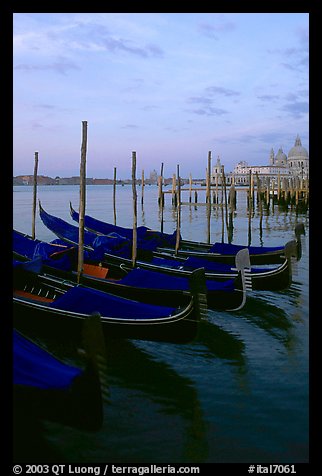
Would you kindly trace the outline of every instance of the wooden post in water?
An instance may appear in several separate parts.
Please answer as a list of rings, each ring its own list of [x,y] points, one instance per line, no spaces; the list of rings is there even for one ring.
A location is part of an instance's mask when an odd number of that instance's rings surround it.
[[[176,174],[173,174],[172,181],[172,204],[175,208],[177,206],[177,202],[176,187]]]
[[[161,166],[161,170],[159,180],[159,185],[158,200],[159,206],[163,207],[163,173],[163,169],[164,165],[162,162]]]
[[[227,198],[226,181],[224,169],[224,166],[222,166],[222,172],[223,190],[224,195],[225,213],[225,219],[227,231],[227,233],[229,228],[228,223],[228,213]]]
[[[86,163],[87,141],[87,121],[82,121],[82,140],[81,151],[80,174],[80,189],[79,212],[79,229],[78,252],[77,282],[79,283],[81,275],[83,271],[84,247],[84,220],[85,214],[86,192]]]
[[[256,175],[257,193],[257,203],[259,208],[260,220],[259,226],[260,230],[260,238],[262,238],[262,229],[263,211],[263,206],[262,201],[263,195],[262,197],[261,181],[257,172],[256,171]]]
[[[180,174],[179,165],[177,165],[177,177],[178,181],[177,192],[177,226],[176,237],[175,254],[177,255],[179,249],[180,243],[180,237],[181,217],[181,191]]]
[[[210,229],[211,208],[211,151],[209,151],[208,154],[208,165],[206,171],[206,203],[207,211],[206,209],[207,223],[207,242],[209,245],[210,241],[210,234],[211,236]]]
[[[267,207],[269,207],[270,201],[270,191],[271,185],[269,176],[268,178],[267,176],[266,192],[266,201]]]
[[[280,172],[278,169],[277,187],[277,200],[279,204],[280,199],[281,189],[280,174]]]
[[[38,152],[35,152],[34,166],[33,185],[33,199],[32,220],[32,238],[34,241],[35,237],[35,224],[36,214],[37,194],[37,184],[38,164]]]
[[[274,213],[274,205],[275,189],[275,182],[273,178],[271,184],[272,182],[272,210]]]
[[[228,201],[231,210],[235,210],[236,208],[236,191],[235,186],[233,181],[232,183],[229,192],[228,197]]]
[[[133,228],[132,251],[132,266],[135,267],[137,254],[137,203],[136,180],[136,153],[134,150],[132,153],[132,184],[133,206]]]
[[[220,206],[221,210],[222,228],[222,243],[224,243],[224,196],[223,191],[222,189],[221,198],[221,202]]]
[[[251,192],[252,208],[254,205],[254,176],[255,175],[251,174]]]
[[[144,169],[142,170],[141,187],[142,187],[141,192],[141,203],[143,206],[144,202],[144,188],[145,184]]]
[[[114,225],[116,225],[116,170],[117,170],[115,166],[114,169],[113,186],[113,207],[114,221]]]
[[[250,246],[251,242],[251,225],[252,205],[252,172],[250,169],[249,174],[249,180],[248,199],[248,242],[248,246]]]
[[[218,173],[216,173],[215,180],[215,203],[218,204],[219,204],[218,189]]]
[[[159,195],[158,202],[161,209],[161,233],[163,233],[163,225],[164,219],[163,221],[164,209],[164,203],[163,184],[163,169],[164,165],[162,162],[161,167],[161,171],[159,181]]]
[[[190,172],[189,179],[189,203],[193,202],[192,201],[192,175]]]
[[[209,174],[207,169],[206,182],[207,180],[207,190],[206,203],[206,207],[207,227],[207,243],[210,244],[210,228],[211,208],[211,199],[209,183]]]
[[[208,154],[208,164],[206,176],[206,183],[207,187],[206,194],[206,204],[207,202],[210,206],[211,200],[211,196],[210,192],[211,186],[211,151],[209,151]]]

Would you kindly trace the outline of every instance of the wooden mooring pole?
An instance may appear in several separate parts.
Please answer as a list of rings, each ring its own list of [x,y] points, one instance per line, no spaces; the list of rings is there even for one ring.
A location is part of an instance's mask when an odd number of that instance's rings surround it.
[[[211,192],[210,194],[211,186],[211,151],[209,151],[208,154],[208,165],[206,175],[206,186],[207,184],[206,191],[206,203],[210,204],[211,202]]]
[[[38,166],[38,152],[35,152],[34,165],[33,186],[33,199],[32,220],[32,238],[34,241],[35,237],[35,225],[36,215],[37,195],[37,186]]]
[[[225,214],[225,219],[227,231],[227,234],[229,229],[228,218],[228,213],[227,198],[226,179],[225,177],[224,166],[222,166],[222,183],[224,196]]]
[[[180,237],[181,217],[181,193],[180,174],[179,165],[177,165],[177,177],[178,181],[177,192],[177,226],[176,237],[175,254],[177,255],[179,249],[180,243]]]
[[[163,233],[164,212],[164,203],[163,184],[163,171],[164,165],[165,164],[161,163],[161,171],[159,179],[159,194],[158,201],[161,212],[161,233]]]
[[[136,180],[136,153],[134,150],[132,153],[132,184],[133,206],[133,228],[132,251],[132,265],[134,268],[136,264],[137,250],[137,203]]]
[[[143,206],[144,202],[144,192],[145,182],[144,169],[142,169],[141,182],[141,203]]]
[[[80,189],[79,212],[79,227],[78,258],[77,277],[77,281],[79,284],[81,275],[83,271],[84,247],[84,220],[85,214],[86,192],[86,163],[87,141],[87,121],[82,121],[82,140],[81,151],[80,174]]]
[[[176,185],[176,174],[173,174],[172,181],[172,192],[171,190],[172,196],[172,204],[175,208],[177,206],[177,202]]]
[[[115,166],[114,169],[113,186],[113,209],[114,221],[114,225],[116,225],[116,170],[117,170]]]
[[[159,187],[158,200],[159,206],[163,206],[163,198],[164,200],[163,193],[163,171],[164,165],[165,164],[161,163],[161,170],[159,178]]]

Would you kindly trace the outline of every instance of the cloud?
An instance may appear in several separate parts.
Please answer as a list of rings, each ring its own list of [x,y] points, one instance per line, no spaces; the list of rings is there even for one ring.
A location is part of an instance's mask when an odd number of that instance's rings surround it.
[[[75,49],[90,50],[104,50],[113,53],[126,53],[144,58],[153,57],[161,58],[164,54],[162,49],[157,45],[150,43],[142,45],[138,44],[136,41],[114,35],[110,31],[106,26],[96,23],[85,23],[79,22],[74,24],[72,28],[68,31],[66,31],[64,36],[66,45]],[[58,39],[56,35],[54,39]]]
[[[234,96],[239,96],[240,94],[241,93],[227,88],[216,86],[207,87],[205,91],[211,95],[222,95],[227,97]]]
[[[193,103],[198,103],[202,104],[209,105],[211,104],[213,100],[211,98],[207,97],[200,96],[198,97],[192,97],[188,98],[188,102]]]
[[[249,144],[250,143],[258,140],[258,137],[254,135],[249,134],[245,134],[238,137],[235,140],[235,142],[240,142]]]
[[[279,132],[273,131],[275,132],[270,132],[262,133],[257,136],[257,140],[259,140],[259,141],[267,144],[271,144],[271,147],[277,147],[277,143],[278,144],[284,143],[289,141],[289,133],[283,132]]]
[[[306,71],[309,66],[309,34],[307,28],[298,28],[295,33],[298,39],[298,44],[295,46],[286,48],[282,48],[268,49],[267,53],[280,56],[283,60],[280,64],[282,67],[291,71],[299,72]]]
[[[199,24],[199,30],[203,35],[213,39],[218,40],[219,38],[218,34],[227,32],[232,31],[236,28],[236,24],[230,21],[226,21],[221,23],[216,24],[204,23]]]
[[[45,127],[43,125],[38,122],[34,121],[31,123],[31,127],[34,131],[35,130]]]
[[[127,124],[123,126],[120,128],[125,129],[137,129],[140,127],[134,124]]]
[[[148,41],[142,40],[140,35],[132,38],[126,34],[122,37],[118,30],[115,35],[104,25],[97,22],[72,20],[66,23],[46,24],[45,28],[40,28],[24,33],[18,33],[14,35],[14,47],[16,52],[27,51],[54,55],[61,51],[67,51],[73,55],[75,51],[82,52],[102,52],[107,51],[114,54],[118,54],[122,53],[144,58],[162,58],[164,54],[163,50],[157,45]],[[35,28],[39,26],[38,23]]]
[[[239,96],[241,94],[237,91],[233,90],[219,86],[210,86],[205,89],[203,94],[199,96],[193,96],[188,98],[187,101],[192,104],[200,104],[202,107],[192,110],[193,114],[212,116],[220,116],[228,113],[229,111],[225,109],[215,106],[214,105],[215,99],[218,103],[218,96],[227,97]]]
[[[149,111],[157,109],[159,109],[159,106],[155,105],[148,105],[144,106],[140,109],[144,111]]]
[[[141,47],[134,45],[131,41],[124,39],[115,39],[111,37],[102,38],[101,43],[105,48],[107,50],[114,53],[122,52],[129,53],[133,55],[140,56],[143,58],[154,57],[163,57],[163,51],[158,46],[150,44]]]
[[[265,95],[257,96],[257,98],[264,102],[269,102],[278,100],[280,97],[277,95],[271,95],[267,94]]]
[[[54,105],[46,104],[38,104],[34,106],[36,109],[40,109],[51,110],[55,109],[55,106]]]
[[[300,59],[297,60],[292,63],[293,62],[282,62],[280,63],[282,67],[291,71],[300,72],[307,69],[309,65],[309,57],[310,56],[306,55]]]
[[[63,75],[66,75],[68,71],[73,70],[80,70],[81,68],[74,63],[67,59],[62,57],[61,57],[52,63],[46,64],[28,64],[24,63],[16,65],[14,69],[28,72],[39,71],[43,71],[50,70]]]
[[[308,28],[304,27],[298,27],[296,30],[296,34],[299,39],[300,44],[303,48],[307,49],[309,44],[309,32]]]
[[[209,106],[202,108],[190,111],[198,115],[214,116],[218,116],[229,113],[227,112],[229,111],[219,108],[217,108],[212,106]]]
[[[285,104],[281,109],[281,110],[286,112],[296,118],[300,116],[309,112],[309,104],[310,103],[306,102],[295,101],[288,104]]]

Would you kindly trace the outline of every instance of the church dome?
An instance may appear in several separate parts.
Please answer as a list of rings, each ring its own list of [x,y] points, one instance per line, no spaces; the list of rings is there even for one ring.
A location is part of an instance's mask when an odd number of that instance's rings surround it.
[[[286,164],[287,158],[286,154],[283,152],[282,148],[280,148],[277,153],[275,157],[275,164]]]
[[[307,158],[309,157],[308,154],[307,150],[302,146],[299,136],[297,136],[294,147],[291,148],[288,154],[288,158],[290,159]]]

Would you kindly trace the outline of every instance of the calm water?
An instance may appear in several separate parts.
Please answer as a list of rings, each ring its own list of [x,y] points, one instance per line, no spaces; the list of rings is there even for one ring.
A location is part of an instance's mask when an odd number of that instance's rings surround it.
[[[44,424],[44,438],[51,448],[60,455],[62,461],[84,463],[88,462],[143,463],[293,463],[308,462],[308,399],[309,307],[308,302],[309,280],[309,214],[296,214],[295,210],[281,211],[275,206],[274,211],[264,215],[261,220],[257,208],[251,221],[251,244],[272,246],[284,243],[294,237],[294,227],[297,222],[305,223],[304,249],[290,288],[281,292],[252,292],[243,310],[234,313],[209,311],[207,320],[201,323],[199,336],[193,342],[183,345],[124,340],[113,343],[108,349],[110,400],[105,406],[105,418],[103,428],[95,433],[87,433],[55,424]],[[38,188],[38,196],[45,210],[72,223],[69,214],[69,200],[78,210],[79,190],[77,186],[44,186]],[[181,233],[184,238],[207,241],[206,206],[183,205],[182,210],[182,224]],[[105,221],[113,222],[113,195],[111,186],[88,186],[86,212]],[[13,225],[17,230],[31,234],[32,187],[14,187]],[[141,190],[138,186],[138,224],[160,230],[160,215],[157,204],[157,187],[146,185],[144,193],[144,207],[141,206]],[[245,202],[246,192],[240,191],[237,197],[237,209],[233,220],[234,226],[233,243],[249,244],[249,224]],[[117,225],[132,226],[132,190],[131,185],[117,188]],[[222,241],[222,213],[213,209],[211,216],[211,241]],[[175,213],[172,208],[170,193],[166,198],[164,214],[164,232],[173,232],[175,228]],[[37,217],[36,236],[44,241],[56,238]]]

